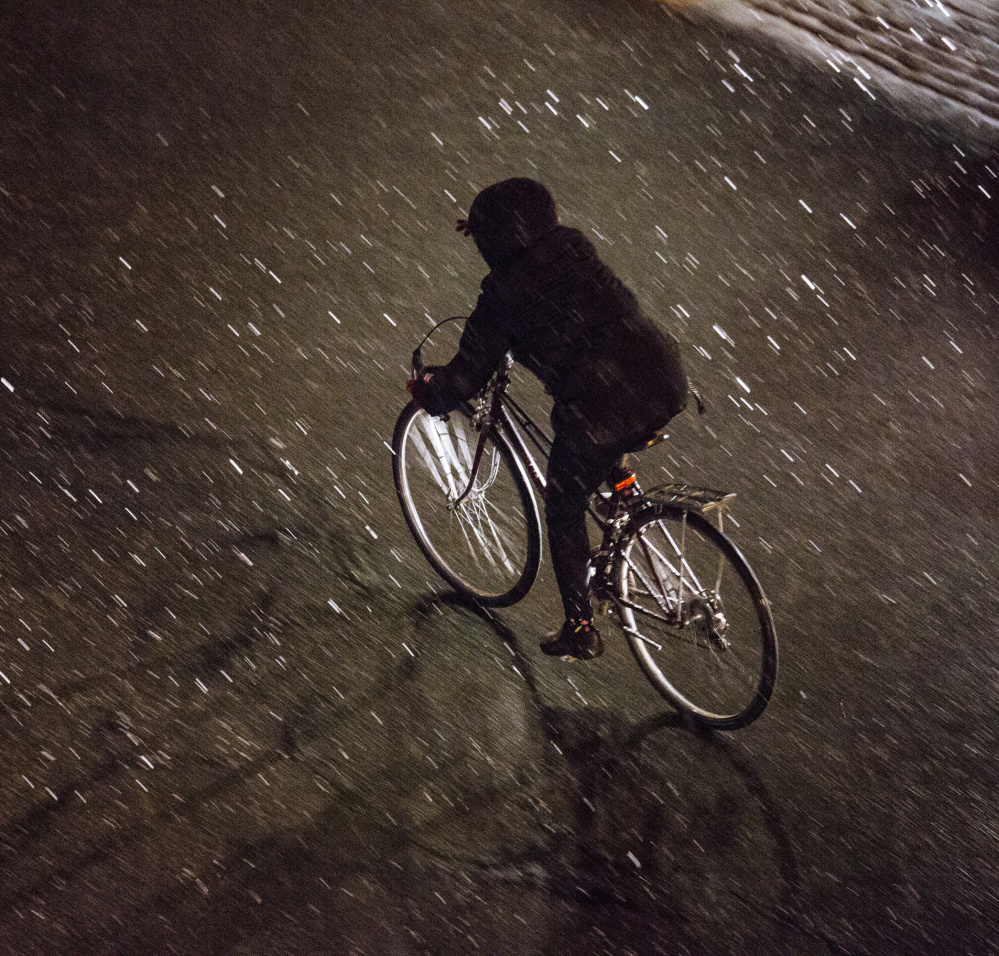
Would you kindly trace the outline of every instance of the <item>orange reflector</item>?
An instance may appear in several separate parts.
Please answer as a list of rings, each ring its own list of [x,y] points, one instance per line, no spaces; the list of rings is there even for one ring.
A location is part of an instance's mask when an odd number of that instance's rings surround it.
[[[636,475],[632,473],[621,481],[615,484],[614,487],[616,491],[620,491],[630,486],[636,482]]]

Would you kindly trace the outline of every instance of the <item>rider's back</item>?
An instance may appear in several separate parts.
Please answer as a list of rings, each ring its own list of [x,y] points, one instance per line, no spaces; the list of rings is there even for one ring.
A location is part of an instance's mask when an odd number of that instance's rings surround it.
[[[480,305],[501,329],[516,359],[539,377],[555,400],[554,423],[558,431],[585,429],[598,444],[634,435],[638,437],[664,424],[686,405],[687,383],[675,339],[659,330],[643,313],[634,295],[599,258],[593,245],[576,229],[559,226],[525,248],[502,270],[492,272],[483,282]]]
[[[443,414],[481,390],[506,351],[540,378],[554,399],[553,422],[556,432],[574,445],[586,441],[599,446],[640,438],[657,429],[686,406],[687,384],[676,341],[657,328],[642,312],[634,296],[601,260],[593,246],[578,230],[559,225],[555,204],[548,190],[536,181],[516,178],[497,183],[479,193],[471,207],[466,226],[491,271],[483,281],[477,306],[467,321],[457,355],[421,391],[421,403],[432,414]]]

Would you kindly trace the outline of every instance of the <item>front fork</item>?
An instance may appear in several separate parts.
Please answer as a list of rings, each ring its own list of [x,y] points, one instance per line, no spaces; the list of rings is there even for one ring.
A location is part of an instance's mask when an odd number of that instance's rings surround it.
[[[461,494],[449,506],[449,511],[457,508],[470,494],[473,490],[485,447],[490,431],[502,417],[504,412],[500,396],[509,382],[509,371],[513,363],[512,356],[508,352],[503,362],[485,389],[473,415],[471,422],[472,426],[479,434],[467,485]]]

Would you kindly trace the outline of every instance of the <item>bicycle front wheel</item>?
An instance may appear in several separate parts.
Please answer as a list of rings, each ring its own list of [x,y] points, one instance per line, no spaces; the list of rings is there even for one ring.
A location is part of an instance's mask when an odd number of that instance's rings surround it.
[[[455,504],[468,485],[479,435],[471,426],[469,410],[463,406],[450,414],[448,420],[431,416],[411,403],[400,415],[393,438],[394,480],[404,516],[421,550],[438,574],[457,590],[485,606],[507,606],[521,599],[531,588],[539,570],[541,557],[541,528],[539,512],[524,467],[501,434],[490,430],[472,489],[459,504]]]
[[[697,513],[655,506],[637,516],[621,548],[616,575],[621,620],[637,660],[656,689],[676,707],[690,713],[700,723],[721,729],[732,729],[748,725],[764,711],[773,693],[777,670],[777,646],[772,614],[757,578],[735,545],[705,518]]]

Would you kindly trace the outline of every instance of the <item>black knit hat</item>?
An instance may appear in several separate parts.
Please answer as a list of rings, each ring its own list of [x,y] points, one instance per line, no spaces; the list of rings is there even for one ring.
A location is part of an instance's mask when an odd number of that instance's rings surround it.
[[[469,211],[468,227],[482,256],[491,269],[502,269],[517,252],[557,227],[559,223],[554,199],[543,184],[527,178],[511,178],[487,187],[476,196]]]

